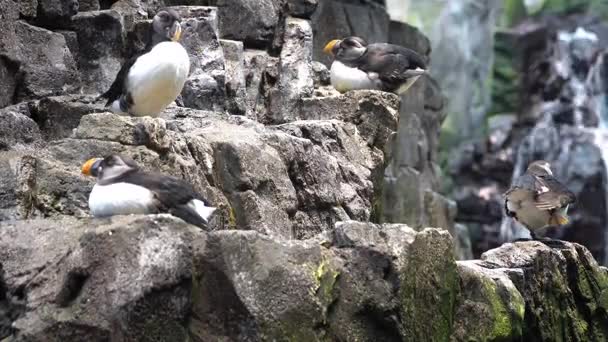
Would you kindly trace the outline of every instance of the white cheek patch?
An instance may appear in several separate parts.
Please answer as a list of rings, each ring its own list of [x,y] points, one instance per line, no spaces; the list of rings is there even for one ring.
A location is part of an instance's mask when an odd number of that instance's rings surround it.
[[[545,186],[541,186],[540,191],[538,192],[542,193],[549,192],[549,188]]]

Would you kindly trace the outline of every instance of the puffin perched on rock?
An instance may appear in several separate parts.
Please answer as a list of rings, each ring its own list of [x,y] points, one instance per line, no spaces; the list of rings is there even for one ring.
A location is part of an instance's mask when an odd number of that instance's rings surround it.
[[[97,182],[89,195],[89,208],[94,217],[103,217],[116,215],[137,214],[169,213],[201,228],[206,228],[209,220],[216,208],[210,206],[208,202],[187,183],[176,178],[159,174],[143,172],[133,160],[119,155],[111,155],[104,158],[91,158],[82,165],[82,174],[97,177]]]
[[[401,46],[385,43],[367,44],[364,40],[358,37],[353,36],[338,40],[332,40],[325,46],[323,52],[335,56],[330,71],[331,84],[337,90],[342,93],[352,90],[363,89],[376,89],[401,94],[405,93],[418,78],[426,72],[426,65],[422,57],[413,50]]]
[[[182,45],[178,42],[182,32],[180,15],[172,9],[165,9],[160,11],[154,16],[151,26],[146,47],[143,52],[134,56],[126,61],[122,66],[110,88],[98,97],[107,99],[106,106],[110,106],[111,111],[118,114],[128,114],[136,116],[148,116],[157,117],[170,104],[174,101],[181,92],[189,72],[190,64],[188,54]]]
[[[539,160],[531,163],[524,174],[519,177],[515,180],[510,188],[505,194],[504,206],[507,215],[513,218],[528,229],[533,239],[537,239],[534,233],[535,230],[550,226],[561,226],[568,223],[567,211],[570,204],[575,203],[575,195],[554,177],[549,163],[543,160]]]

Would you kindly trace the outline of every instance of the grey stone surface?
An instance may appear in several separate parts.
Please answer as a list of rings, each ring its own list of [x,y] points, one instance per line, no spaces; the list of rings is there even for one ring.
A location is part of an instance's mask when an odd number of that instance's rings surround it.
[[[42,341],[76,340],[99,341],[114,338],[124,340],[140,340],[144,337],[162,340],[183,341],[187,335],[187,323],[192,295],[193,253],[190,246],[193,239],[204,239],[196,229],[174,218],[165,216],[145,217],[123,217],[95,221],[64,218],[58,221],[48,220],[34,220],[3,224],[2,229],[0,260],[2,266],[2,294],[16,314],[9,330],[13,339],[19,341],[33,340]]]
[[[226,39],[243,41],[247,48],[263,48],[270,47],[275,37],[276,30],[281,23],[282,2],[271,0],[236,0],[232,1],[214,0],[202,0],[200,5],[218,6],[219,30],[222,38]]]
[[[247,106],[246,102],[247,98],[245,62],[244,50],[242,42],[226,40],[220,40],[226,64],[226,108],[229,113],[240,115],[247,115]]]
[[[78,13],[79,9],[79,0],[38,0],[37,13],[37,22],[45,25],[45,27],[65,27],[69,26],[70,18]]]
[[[225,89],[226,78],[225,61],[220,41],[218,26],[218,14],[216,8],[193,6],[176,6],[172,7],[182,16],[183,36],[181,42],[188,52],[191,64],[189,76],[182,91],[182,99],[185,106],[191,108],[220,111],[224,109],[224,103],[226,98]]]
[[[113,10],[104,10],[102,11],[82,12],[75,15],[72,19],[73,28],[77,35],[79,49],[78,58],[78,69],[80,70],[83,83],[83,91],[90,93],[101,93],[106,91],[114,80],[124,60],[125,38],[123,21],[119,13]]]
[[[287,0],[286,3],[287,7],[287,11],[291,16],[303,18],[310,18],[313,14],[318,6],[319,0]]]
[[[13,100],[15,103],[24,100],[63,93],[77,90],[80,84],[80,77],[74,60],[63,35],[46,30],[29,24],[23,21],[16,21],[14,25],[16,40],[12,55],[9,50],[8,58],[18,65],[18,83]]]
[[[41,140],[41,134],[38,125],[30,118],[17,111],[13,111],[6,108],[0,111],[0,150],[8,150],[18,144],[28,144],[38,142]]]
[[[278,66],[279,76],[274,88],[270,90],[269,97],[270,104],[268,110],[267,116],[259,120],[264,123],[281,123],[293,121],[297,118],[297,106],[302,98],[311,96],[313,92],[312,51],[313,38],[311,24],[307,20],[290,17],[285,22],[285,32]]]

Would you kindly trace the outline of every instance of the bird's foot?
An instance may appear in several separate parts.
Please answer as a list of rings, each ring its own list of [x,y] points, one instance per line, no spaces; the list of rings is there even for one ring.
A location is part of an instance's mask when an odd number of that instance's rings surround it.
[[[551,248],[567,248],[566,242],[561,240],[549,238],[541,238],[543,239],[538,239],[536,240],[542,243]]]
[[[516,239],[512,241],[513,243],[518,242],[524,242],[531,241],[535,241],[535,239],[531,238],[520,238]]]

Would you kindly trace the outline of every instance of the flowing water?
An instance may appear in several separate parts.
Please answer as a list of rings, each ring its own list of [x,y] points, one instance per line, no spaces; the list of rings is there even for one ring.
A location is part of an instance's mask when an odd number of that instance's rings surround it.
[[[593,214],[603,219],[593,221],[596,225],[594,234],[602,239],[600,249],[607,251],[608,245],[606,229],[608,213],[608,183],[606,173],[608,166],[608,111],[606,91],[608,87],[607,67],[604,63],[604,52],[596,34],[581,27],[573,31],[558,31],[554,42],[550,60],[552,77],[563,82],[558,98],[551,101],[542,102],[536,105],[533,113],[538,119],[534,127],[518,147],[513,178],[520,176],[525,170],[528,163],[535,159],[546,159],[552,163],[556,176],[570,187],[582,199],[577,204],[575,218],[572,223],[572,229],[579,229],[579,225],[588,225],[586,216]],[[501,225],[501,240],[506,241],[529,237],[529,233],[510,218],[504,218]],[[588,193],[591,187],[589,181],[593,177],[602,179],[594,184],[602,189],[595,189],[592,198]],[[551,234],[560,239],[567,233],[562,229],[557,229]],[[608,253],[604,253],[603,258],[604,264],[608,264]]]

